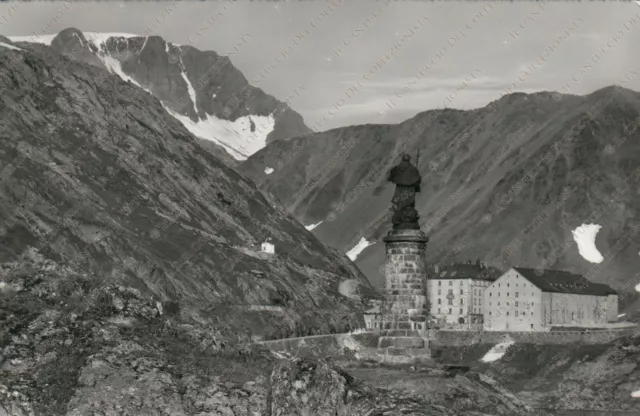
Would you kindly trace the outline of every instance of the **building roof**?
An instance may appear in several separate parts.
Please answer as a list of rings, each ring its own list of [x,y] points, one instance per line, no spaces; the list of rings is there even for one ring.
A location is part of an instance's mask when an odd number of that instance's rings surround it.
[[[497,268],[484,266],[479,266],[475,264],[453,264],[455,265],[442,266],[438,266],[438,270],[437,274],[433,268],[428,271],[428,279],[440,280],[441,279],[471,279],[493,281],[497,279],[502,273]]]
[[[543,270],[541,274],[537,269],[514,267],[514,269],[533,284],[544,292],[579,294],[601,296],[606,296],[610,294],[618,293],[606,284],[594,283],[579,275],[564,271],[556,270]]]

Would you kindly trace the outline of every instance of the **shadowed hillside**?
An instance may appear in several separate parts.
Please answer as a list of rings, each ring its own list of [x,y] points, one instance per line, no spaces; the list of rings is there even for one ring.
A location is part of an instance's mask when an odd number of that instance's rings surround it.
[[[136,288],[160,301],[179,302],[185,318],[218,324],[227,337],[276,337],[320,331],[344,330],[356,325],[355,313],[361,303],[338,292],[342,281],[353,279],[361,283],[356,295],[369,292],[368,282],[345,256],[322,244],[284,211],[272,205],[251,183],[211,155],[152,95],[98,67],[71,60],[40,44],[22,43],[18,47],[3,39],[10,47],[0,47],[0,87],[3,92],[0,102],[0,161],[3,165],[0,184],[0,261],[13,261],[30,247],[37,247],[46,258],[75,263],[81,270],[90,271],[108,281]],[[268,236],[277,248],[275,257],[255,251]]]
[[[594,281],[608,283],[625,293],[626,304],[636,299],[633,288],[640,280],[636,274],[640,263],[635,235],[639,224],[639,206],[640,148],[637,142],[640,135],[640,94],[618,86],[604,88],[586,96],[564,95],[546,92],[532,94],[516,93],[505,96],[483,108],[469,111],[448,109],[427,111],[399,124],[350,126],[270,144],[241,165],[241,170],[254,179],[261,189],[273,194],[304,224],[323,222],[312,231],[324,242],[346,252],[364,238],[375,243],[359,255],[356,263],[376,286],[381,286],[384,246],[381,239],[390,228],[389,203],[394,186],[386,181],[386,171],[400,160],[395,151],[404,149],[414,156],[420,151],[419,168],[423,175],[422,190],[416,200],[422,226],[430,238],[427,253],[429,263],[456,261],[479,258],[503,269],[511,265],[552,267],[585,274]],[[595,242],[604,258],[602,264],[591,263],[580,255],[571,232],[584,223],[602,225]],[[264,174],[267,167],[275,169],[271,174]]]

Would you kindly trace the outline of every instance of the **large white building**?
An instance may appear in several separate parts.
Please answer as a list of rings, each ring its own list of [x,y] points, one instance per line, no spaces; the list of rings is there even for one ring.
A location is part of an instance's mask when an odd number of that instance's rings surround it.
[[[433,268],[428,277],[427,286],[430,314],[434,320],[429,327],[436,329],[463,329],[480,330],[483,326],[483,295],[486,289],[500,274],[499,270],[482,264],[478,261],[474,264],[458,264]]]
[[[554,327],[598,327],[617,320],[618,308],[618,297],[615,291],[607,285],[593,283],[581,276],[564,271],[550,270],[538,270],[516,267],[510,269],[489,285],[484,291],[483,299],[485,315],[484,320],[484,329],[496,331],[547,331]]]

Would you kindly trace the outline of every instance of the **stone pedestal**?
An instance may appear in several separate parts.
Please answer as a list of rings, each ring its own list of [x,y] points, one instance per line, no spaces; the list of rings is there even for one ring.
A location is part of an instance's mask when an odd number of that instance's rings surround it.
[[[432,363],[431,354],[429,347],[427,322],[428,318],[426,278],[426,264],[425,255],[428,238],[421,230],[391,230],[384,239],[386,246],[386,275],[385,298],[382,310],[382,331],[375,354],[375,359],[380,362],[409,364],[424,363]],[[369,358],[373,358],[373,351],[368,351]]]

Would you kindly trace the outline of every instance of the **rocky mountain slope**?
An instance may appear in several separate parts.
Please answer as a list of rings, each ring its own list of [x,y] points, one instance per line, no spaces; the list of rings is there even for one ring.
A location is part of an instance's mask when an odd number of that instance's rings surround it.
[[[594,281],[608,283],[631,294],[639,281],[640,259],[636,233],[639,225],[640,125],[640,93],[616,86],[602,89],[586,96],[563,95],[555,93],[509,94],[481,109],[466,111],[450,109],[426,111],[400,124],[351,126],[273,143],[250,157],[240,168],[263,189],[272,193],[304,224],[320,224],[312,231],[324,242],[346,252],[361,242],[363,247],[372,242],[358,257],[356,263],[376,286],[381,286],[384,246],[381,239],[391,227],[388,209],[394,186],[386,181],[386,172],[401,159],[393,152],[403,148],[415,158],[420,150],[418,166],[423,175],[422,190],[416,201],[423,228],[430,237],[428,262],[448,262],[479,258],[503,269],[511,265],[556,268],[582,273]],[[595,239],[595,245],[605,259],[600,263],[592,263],[580,254],[573,233],[588,240],[589,232],[576,227],[590,223],[602,226]],[[266,167],[274,171],[265,175]]]
[[[253,339],[345,330],[358,324],[355,314],[361,306],[361,297],[371,291],[367,280],[346,256],[324,245],[281,208],[264,197],[253,184],[213,156],[151,94],[98,67],[64,57],[51,48],[33,43],[12,44],[7,38],[0,38],[0,88],[3,92],[0,105],[0,262],[13,261],[31,247],[39,250],[45,258],[58,262],[69,262],[79,270],[99,276],[105,281],[135,288],[159,302],[179,303],[182,319],[215,325],[226,339]],[[261,253],[258,244],[271,237],[276,254]],[[345,296],[339,288],[347,280],[356,290]]]
[[[195,135],[211,142],[207,146],[213,148],[217,156],[226,158],[227,163],[242,160],[269,142],[306,133],[310,131],[299,114],[295,112],[285,103],[250,85],[242,73],[233,66],[229,57],[220,55],[213,51],[201,51],[189,45],[180,45],[168,42],[158,36],[140,36],[135,34],[82,32],[74,28],[68,28],[55,35],[27,36],[10,37],[15,42],[34,42],[48,45],[56,51],[66,56],[109,71],[151,93],[160,100],[167,110]],[[252,39],[248,34],[238,42],[237,50]],[[222,148],[228,155],[223,156]]]
[[[366,382],[368,367],[358,373],[358,378],[323,360],[280,359],[256,346],[248,350],[227,342],[217,327],[200,322],[185,324],[180,318],[180,308],[173,302],[159,301],[135,289],[104,280],[101,276],[80,272],[71,265],[47,260],[36,249],[29,249],[14,262],[0,263],[0,415],[22,416],[147,415],[197,416],[212,415],[239,416],[286,415],[423,415],[453,416],[463,414],[471,416],[531,414],[523,403],[472,375],[429,377],[428,381],[417,372],[381,370],[384,378]]]
[[[134,415],[151,414],[194,415],[198,414],[259,415],[266,406],[268,379],[274,357],[256,352],[249,357],[242,351],[225,342],[217,328],[199,323],[185,324],[179,320],[179,308],[170,302],[160,302],[134,289],[103,280],[100,276],[79,272],[72,267],[47,260],[35,250],[29,250],[15,262],[3,263],[1,268],[3,280],[0,285],[0,414],[15,416],[72,416],[106,414]]]

